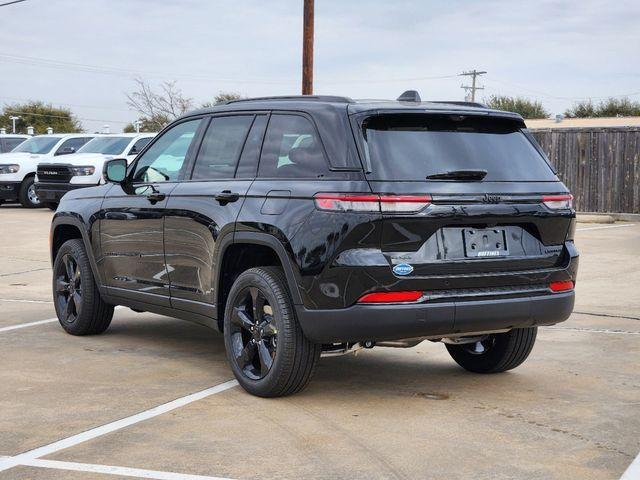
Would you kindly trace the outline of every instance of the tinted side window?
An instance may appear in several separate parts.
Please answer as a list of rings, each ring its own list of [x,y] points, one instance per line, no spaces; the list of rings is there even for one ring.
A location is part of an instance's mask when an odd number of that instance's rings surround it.
[[[136,141],[127,154],[128,155],[136,155],[151,141],[153,137],[145,137],[147,138],[142,138]]]
[[[249,115],[213,117],[204,136],[195,164],[192,179],[196,180],[209,179],[226,179],[234,177],[238,159],[254,117]]]
[[[270,119],[261,155],[259,170],[259,176],[269,178],[316,178],[324,175],[327,171],[327,166],[317,134],[313,125],[307,118],[298,115],[274,114]]]
[[[86,143],[92,138],[82,137],[80,138],[72,138],[65,141],[60,146],[56,151],[55,155],[70,153],[75,153]]]
[[[19,138],[6,138],[5,140],[4,138],[5,150],[3,150],[7,152],[12,150],[23,142],[25,141],[25,139]]]
[[[162,134],[148,150],[138,159],[133,176],[133,182],[153,182],[178,181],[187,153],[202,120],[198,119],[184,122],[179,124]]]
[[[255,178],[257,170],[259,157],[267,121],[267,115],[257,115],[254,121],[244,146],[242,153],[236,172],[236,178]]]

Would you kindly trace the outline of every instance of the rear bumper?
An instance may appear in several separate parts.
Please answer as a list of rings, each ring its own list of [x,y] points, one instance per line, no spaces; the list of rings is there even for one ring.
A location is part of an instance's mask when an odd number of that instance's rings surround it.
[[[0,200],[6,201],[7,200],[15,200],[18,198],[21,182],[0,182]]]
[[[555,324],[567,320],[573,309],[575,296],[574,291],[561,293],[524,297],[438,303],[429,303],[392,305],[355,305],[346,309],[330,310],[310,310],[300,305],[296,306],[297,315],[306,336],[313,342],[320,343],[354,342],[366,340],[377,341],[421,337],[458,335],[468,333]]]
[[[35,192],[41,202],[48,202],[59,203],[62,197],[69,191],[92,186],[93,185],[81,185],[66,183],[40,182],[35,182]]]

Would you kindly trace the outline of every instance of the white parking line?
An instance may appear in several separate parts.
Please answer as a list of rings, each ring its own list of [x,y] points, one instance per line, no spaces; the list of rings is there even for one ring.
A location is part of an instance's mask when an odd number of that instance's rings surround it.
[[[629,466],[620,479],[621,480],[636,480],[640,478],[640,452],[635,459]]]
[[[238,385],[237,380],[232,380],[177,399],[133,415],[86,431],[66,438],[5,459],[0,459],[0,472],[39,458],[113,432],[132,425],[155,417],[202,399],[222,392]]]
[[[4,327],[0,328],[0,333],[15,330],[29,327],[39,325],[55,322],[59,320],[56,318],[51,318],[49,319],[43,320],[26,323]]]
[[[545,328],[548,330],[560,330],[581,332],[594,333],[614,334],[635,335],[640,335],[640,332],[634,331],[628,331],[612,329],[583,328],[577,327],[554,326],[550,326]]]
[[[20,324],[4,327],[0,328],[0,333],[29,327],[34,326],[50,323],[59,321],[57,317],[53,318],[37,321]],[[119,310],[127,307],[123,306],[116,306],[114,310]]]
[[[126,467],[101,465],[60,461],[35,459],[37,460],[26,461],[20,465],[44,468],[72,471],[97,473],[151,479],[164,480],[230,480],[232,479],[222,477],[197,475],[132,468]]]
[[[627,224],[613,225],[602,226],[592,227],[577,228],[576,231],[583,231],[598,230],[603,229],[618,228],[631,227],[635,225],[631,223]]]
[[[25,303],[46,304],[53,304],[53,301],[36,300],[18,299],[6,299],[0,298],[0,302],[4,302]]]

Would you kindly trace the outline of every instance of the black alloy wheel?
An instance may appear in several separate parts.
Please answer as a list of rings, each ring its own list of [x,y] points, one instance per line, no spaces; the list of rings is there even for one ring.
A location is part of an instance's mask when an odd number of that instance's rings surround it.
[[[82,312],[82,282],[80,268],[75,258],[70,253],[66,253],[62,258],[55,273],[55,299],[60,315],[60,320],[69,323],[74,323]]]
[[[515,368],[526,360],[534,346],[537,333],[537,327],[529,327],[527,328],[516,328],[507,332],[488,335],[479,341],[467,344],[446,344],[446,348],[454,360],[466,370],[477,373],[500,373]]]
[[[53,268],[53,298],[56,312],[59,322],[66,332],[75,335],[87,335],[103,333],[109,326],[114,312],[114,306],[105,302],[102,298],[94,278],[89,258],[86,252],[82,239],[71,239],[64,243],[57,252]]]
[[[274,321],[272,308],[261,291],[256,287],[247,287],[237,296],[232,309],[230,327],[232,353],[237,365],[249,379],[257,380],[265,377],[272,367],[277,347],[277,328]]]
[[[478,341],[473,343],[463,344],[460,345],[462,349],[471,355],[482,355],[488,353],[489,351],[495,344],[496,337],[493,335],[488,335]]]
[[[313,374],[321,352],[321,345],[312,343],[306,338],[298,321],[286,278],[281,268],[272,266],[250,268],[241,273],[232,285],[226,300],[223,332],[228,361],[239,384],[249,393],[263,397],[276,397],[294,394],[306,386]]]

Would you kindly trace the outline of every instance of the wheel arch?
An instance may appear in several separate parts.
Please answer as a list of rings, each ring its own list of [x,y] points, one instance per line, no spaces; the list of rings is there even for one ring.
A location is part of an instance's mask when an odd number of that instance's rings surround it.
[[[224,316],[224,312],[227,296],[235,278],[243,271],[256,266],[278,266],[283,269],[293,303],[298,304],[302,303],[297,281],[293,262],[281,242],[275,237],[269,234],[254,232],[235,232],[224,237],[221,241],[216,264],[220,267],[216,273],[214,291],[218,314],[218,325],[221,332]]]
[[[50,252],[52,266],[54,262],[59,248],[67,241],[73,239],[81,239],[90,262],[92,273],[102,294],[103,286],[98,270],[94,255],[94,251],[87,228],[81,220],[68,214],[63,216],[56,215],[52,222],[50,233]]]

